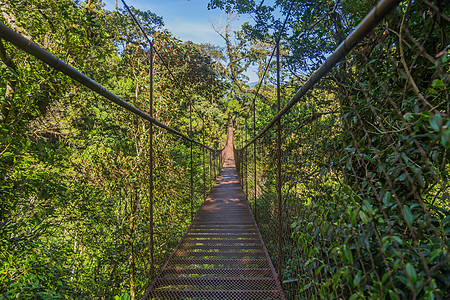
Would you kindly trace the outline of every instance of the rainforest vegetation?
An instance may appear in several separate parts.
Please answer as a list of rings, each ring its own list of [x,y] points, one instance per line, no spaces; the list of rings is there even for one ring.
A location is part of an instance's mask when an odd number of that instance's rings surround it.
[[[277,123],[253,143],[238,152],[239,172],[260,230],[275,267],[279,272],[288,299],[446,299],[450,288],[449,247],[449,195],[450,147],[449,54],[450,6],[448,1],[412,1],[401,1],[388,18],[369,34],[343,59]],[[212,0],[209,7],[250,14],[256,22],[243,25],[243,33],[259,42],[271,43],[280,36],[281,67],[281,106],[288,102],[312,74],[345,39],[377,1],[278,1],[272,6],[263,1]],[[277,105],[258,98],[256,112],[257,132],[276,114]],[[253,105],[251,97],[247,102],[248,113],[240,113],[238,127],[246,133],[238,134],[237,140],[244,141],[253,136]],[[279,160],[277,146],[281,142]],[[272,72],[272,84],[276,81]]]
[[[0,21],[85,74],[115,94],[169,126],[216,150],[222,148],[228,122],[233,120],[237,151],[237,166],[243,186],[274,265],[280,260],[283,286],[289,299],[443,299],[449,296],[450,285],[449,248],[450,221],[449,152],[450,146],[449,59],[450,5],[444,0],[420,0],[400,1],[400,5],[281,119],[282,187],[283,211],[278,215],[276,142],[277,124],[252,144],[246,145],[277,113],[275,58],[268,62],[279,38],[281,67],[281,107],[287,102],[375,5],[377,1],[327,0],[290,1],[210,0],[207,7],[227,12],[226,25],[213,27],[224,40],[225,47],[179,40],[164,28],[163,18],[151,12],[130,8],[157,49],[153,59],[153,104],[150,108],[150,46],[125,9],[104,10],[102,0],[0,0]],[[178,242],[218,175],[220,152],[205,149],[133,115],[0,38],[0,299],[139,299],[153,274],[159,270]],[[232,25],[238,14],[249,14],[255,21],[238,28]],[[261,85],[250,85],[245,73],[251,67],[256,69]],[[153,207],[149,195],[150,175],[154,186]],[[152,176],[150,169],[150,136],[153,142]],[[277,233],[283,232],[281,253]],[[152,244],[148,232],[155,230]],[[149,213],[153,209],[153,225]]]
[[[149,211],[149,123],[115,105],[5,41],[0,39],[1,64],[0,107],[1,150],[0,155],[0,257],[0,299],[24,298],[58,299],[63,298],[109,299],[139,295],[148,283],[150,274]],[[150,75],[149,45],[125,11],[105,11],[101,1],[73,1],[69,0],[33,1],[1,1],[1,21],[87,75],[117,95],[144,111],[149,111]],[[163,19],[153,13],[132,9],[147,34],[151,36],[160,56],[154,59],[154,100],[153,115],[160,121],[189,135],[189,101],[194,103],[192,136],[214,149],[220,149],[225,136],[227,121],[226,108],[221,101],[227,86],[217,64],[208,53],[208,47],[178,40],[162,29]],[[189,179],[190,158],[189,143],[153,126],[154,170],[155,266],[161,266],[190,223],[190,200]],[[194,146],[194,209],[198,209],[217,172],[217,153],[205,152]]]

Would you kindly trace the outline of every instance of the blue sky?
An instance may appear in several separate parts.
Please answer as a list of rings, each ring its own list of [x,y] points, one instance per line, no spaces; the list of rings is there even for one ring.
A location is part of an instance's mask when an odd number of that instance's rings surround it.
[[[208,11],[207,6],[210,0],[125,0],[128,5],[144,11],[148,10],[162,17],[166,28],[176,37],[183,41],[192,41],[198,44],[205,43],[209,43],[221,46],[225,46],[223,39],[216,33],[212,27],[211,22],[218,25],[225,24],[226,14],[222,11],[217,9]],[[242,24],[246,22],[250,22],[253,20],[248,16],[239,16],[239,18],[235,23],[235,28],[239,29]],[[250,82],[258,80],[255,67],[250,67],[249,71],[244,74],[249,77]],[[105,4],[105,9],[114,10],[116,5],[116,0],[102,0]],[[123,7],[121,0],[117,0],[119,7]]]
[[[192,41],[196,43],[209,43],[224,46],[224,42],[211,26],[211,22],[218,24],[225,22],[225,13],[217,9],[211,10],[207,10],[208,0],[126,0],[126,4],[142,10],[150,10],[163,18],[166,28],[178,38],[184,41]],[[116,0],[104,0],[106,5],[105,8],[111,10],[115,9]],[[250,19],[242,16],[241,15],[238,26],[246,21]],[[119,7],[123,7],[121,0],[118,0]]]

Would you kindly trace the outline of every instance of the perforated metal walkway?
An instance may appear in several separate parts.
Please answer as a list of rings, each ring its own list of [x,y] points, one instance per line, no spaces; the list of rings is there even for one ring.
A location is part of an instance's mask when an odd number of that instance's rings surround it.
[[[229,126],[227,142],[224,151],[224,163],[222,171],[211,192],[184,236],[160,272],[155,278],[142,299],[285,299],[275,271],[249,208],[236,171],[233,152],[233,143],[232,128]]]

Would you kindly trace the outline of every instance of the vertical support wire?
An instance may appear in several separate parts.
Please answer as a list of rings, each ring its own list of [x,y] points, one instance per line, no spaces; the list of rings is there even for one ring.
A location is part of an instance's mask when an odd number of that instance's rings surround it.
[[[255,220],[256,222],[257,214],[257,179],[256,152],[256,146],[257,142],[256,140],[253,144],[253,153],[254,173],[254,214]],[[253,139],[256,135],[256,98],[255,96],[253,103]]]
[[[282,196],[281,192],[282,188],[281,175],[281,122],[279,119],[277,122],[277,179],[278,177],[277,183],[278,205],[278,252],[278,273],[280,284],[282,283],[282,272],[281,274],[282,266],[282,219]],[[277,40],[276,45],[277,69],[277,111],[279,112],[281,108],[280,81],[280,59],[279,44],[279,40]]]
[[[214,150],[213,155],[213,159],[214,175],[214,180],[218,179],[217,178],[217,170],[216,157],[216,153]]]
[[[243,171],[243,165],[244,163],[243,159],[244,155],[244,151],[243,147],[244,143],[243,124],[242,125],[240,121],[239,123],[240,127],[240,136],[239,134],[240,145],[241,151],[239,151],[239,159],[240,163],[239,166],[240,176],[240,180],[242,188],[244,188],[243,177],[244,172]]]
[[[212,155],[212,176],[213,176],[212,178],[215,183],[216,178],[216,174],[215,161],[215,152],[213,151],[211,151]]]
[[[211,183],[211,189],[214,183],[212,181],[212,152],[210,149],[209,154],[209,159],[210,157],[209,162],[210,160],[209,167],[209,180]]]
[[[207,199],[206,198],[206,180],[205,161],[205,149],[206,148],[202,147],[202,157],[203,169],[202,167],[203,173],[203,200]],[[205,128],[204,119],[202,119],[202,143],[205,144],[205,131],[204,133]]]
[[[245,180],[246,198],[248,199],[248,163],[248,155],[247,148],[244,148],[245,158]],[[245,142],[246,144],[248,140],[248,136],[247,134],[248,130],[247,123],[247,117],[246,115],[245,122]]]
[[[193,137],[192,124],[192,101],[191,99],[189,103],[190,111],[190,139],[191,137],[190,146],[190,201],[191,209],[190,207],[191,223],[193,219],[193,196],[194,198],[193,189],[193,145],[192,141]]]
[[[155,274],[154,269],[154,232],[153,223],[154,225],[153,216],[153,187],[154,189],[153,180],[153,125],[154,124],[150,123],[149,133],[150,137],[149,144],[149,177],[150,183],[149,181],[150,213],[150,262],[151,260],[150,268],[150,272],[151,280],[153,280]],[[153,116],[153,46],[154,45],[150,44],[150,90],[149,101],[150,106],[149,113],[152,118]]]

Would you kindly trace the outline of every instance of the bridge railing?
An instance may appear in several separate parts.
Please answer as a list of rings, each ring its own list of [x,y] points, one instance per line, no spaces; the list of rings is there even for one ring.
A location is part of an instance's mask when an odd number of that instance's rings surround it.
[[[288,102],[283,110],[256,137],[252,131],[252,123],[248,134],[253,139],[236,154],[240,178],[257,223],[289,299],[361,299],[365,298],[414,299],[443,299],[448,297],[449,251],[449,153],[450,145],[449,66],[448,31],[449,17],[438,7],[428,1],[410,1],[398,7],[370,33],[366,34],[348,54],[341,58],[334,69],[327,65],[323,78],[310,85],[306,84],[293,97],[296,103]],[[264,103],[256,104],[256,117],[261,116]],[[289,99],[290,95],[282,95],[282,99]]]
[[[102,81],[103,86],[0,22],[0,37],[11,44],[5,43],[7,50],[14,49],[18,64],[15,93],[10,105],[11,113],[1,117],[0,180],[1,197],[0,256],[2,264],[0,293],[7,298],[38,297],[106,298],[111,299],[129,294],[134,299],[142,293],[175,247],[201,205],[220,171],[222,152],[206,145],[203,130],[193,128],[193,122],[205,127],[203,117],[192,108],[196,104],[184,98],[187,107],[168,106],[179,109],[176,113],[189,121],[184,126],[191,129],[187,134],[166,125],[153,115],[154,110],[162,116],[166,105],[176,101],[157,102],[169,97],[160,93],[150,82],[158,83],[152,71],[164,69],[163,63],[152,56],[153,44],[148,48],[142,47],[143,55],[141,63],[136,69],[135,88],[129,86],[132,79],[117,79],[114,83]],[[38,72],[44,73],[44,79],[33,75]],[[10,73],[2,66],[2,77]],[[158,98],[153,101],[153,91],[158,91]],[[39,106],[41,100],[47,103],[45,109]],[[5,93],[3,81],[0,92]],[[36,36],[37,41],[44,37]]]

